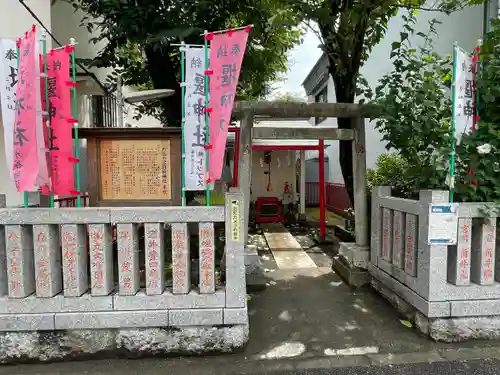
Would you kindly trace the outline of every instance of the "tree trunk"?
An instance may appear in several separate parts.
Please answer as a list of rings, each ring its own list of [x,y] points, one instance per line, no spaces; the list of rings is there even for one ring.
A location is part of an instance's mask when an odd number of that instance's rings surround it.
[[[179,82],[177,78],[177,70],[173,65],[169,56],[170,50],[164,47],[158,48],[147,47],[145,50],[147,62],[146,67],[152,80],[153,86],[156,89],[170,89],[175,90],[175,94],[167,98],[161,99],[163,110],[163,115],[167,122],[164,126],[175,127],[179,127],[181,123],[181,92]]]
[[[339,141],[339,162],[344,181],[352,207],[354,207],[353,164],[352,141]],[[350,77],[346,77],[346,75],[338,74],[333,63],[330,62],[329,74],[333,77],[337,103],[354,103],[355,95],[355,81]],[[350,118],[338,118],[337,120],[339,129],[352,129],[352,123]]]
[[[354,197],[353,162],[352,145],[352,141],[344,141],[340,140],[339,143],[339,162],[344,181],[352,207],[354,207]],[[342,129],[352,129],[351,118],[338,118],[338,127]]]
[[[155,49],[146,47],[147,68],[152,80],[154,89],[171,89],[175,90],[175,94],[170,97],[162,99],[163,115],[168,122],[163,126],[176,127],[180,127],[182,118],[181,107],[181,92],[179,82],[176,75],[177,69],[171,64],[172,59],[168,57],[169,53],[168,48]],[[186,204],[194,199],[195,195],[195,191],[186,191]]]

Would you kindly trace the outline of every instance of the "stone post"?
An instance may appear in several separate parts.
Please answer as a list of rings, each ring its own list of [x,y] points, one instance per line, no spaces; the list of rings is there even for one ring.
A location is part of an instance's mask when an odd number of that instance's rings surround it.
[[[140,287],[139,249],[139,237],[137,224],[133,223],[121,223],[117,225],[117,256],[119,269],[118,273],[119,295],[135,295]]]
[[[374,186],[372,190],[372,194],[371,203],[372,206],[371,211],[371,221],[370,256],[370,261],[372,265],[378,266],[378,259],[381,254],[381,246],[382,238],[381,240],[382,226],[382,211],[380,207],[379,198],[382,197],[391,195],[391,187],[387,186]]]
[[[352,143],[353,151],[353,166],[354,188],[355,231],[356,245],[364,247],[369,245],[368,237],[368,212],[367,197],[366,174],[366,147],[364,118],[356,118],[354,121],[354,134],[355,138]]]
[[[253,113],[249,111],[244,113],[240,123],[240,141],[239,148],[238,185],[240,186],[244,201],[244,219],[243,240],[246,245],[248,238],[248,231],[250,208],[250,204],[251,196],[250,192],[251,186],[252,162],[252,137],[253,117]]]
[[[146,274],[146,295],[161,295],[165,289],[165,274],[164,270],[165,256],[165,248],[164,225],[163,223],[147,223],[144,225],[145,241],[145,246],[146,258],[145,262]]]
[[[71,297],[78,297],[87,292],[89,284],[88,269],[88,256],[86,248],[86,235],[84,225],[78,224],[63,224],[61,227],[61,242],[62,252],[63,274],[63,278],[64,296]]]
[[[246,281],[244,252],[244,237],[245,229],[243,226],[245,219],[244,214],[245,210],[244,193],[233,190],[225,195],[225,221],[226,243],[226,307],[233,308],[246,308]]]
[[[421,296],[429,301],[441,301],[446,300],[447,267],[448,249],[446,245],[428,245],[429,231],[429,205],[432,203],[441,203],[445,204],[449,202],[449,191],[422,190],[420,193],[419,201],[420,205],[420,210],[418,218],[418,248],[417,265],[418,282],[416,292]]]
[[[34,256],[33,251],[34,246],[33,239],[33,228],[28,225],[5,225],[6,250],[8,277],[8,293],[10,298],[24,298],[35,292]]]
[[[55,225],[47,225],[39,224],[33,226],[34,254],[35,269],[36,289],[36,295],[39,297],[52,297],[61,292],[63,287],[62,282],[62,265],[60,245],[59,226]]]

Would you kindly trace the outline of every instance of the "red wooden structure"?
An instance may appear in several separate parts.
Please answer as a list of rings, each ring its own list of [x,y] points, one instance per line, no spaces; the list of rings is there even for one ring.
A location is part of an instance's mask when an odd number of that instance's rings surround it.
[[[319,186],[325,186],[324,165],[324,140],[319,140],[317,146],[291,145],[281,145],[283,146],[272,145],[268,146],[264,145],[256,145],[252,146],[252,150],[272,151],[276,151],[280,150],[285,151],[318,151],[319,155]],[[229,132],[235,132],[235,150],[233,172],[233,184],[236,188],[238,185],[238,171],[239,151],[240,129],[239,127],[230,127]],[[319,189],[320,224],[320,236],[324,239],[326,235],[326,223],[325,212],[326,206],[325,189]],[[265,216],[257,215],[261,218],[258,220],[271,220],[265,218]],[[260,198],[260,207],[264,204],[271,204],[269,203],[262,203],[262,198]],[[259,206],[259,202],[257,202],[257,213]]]

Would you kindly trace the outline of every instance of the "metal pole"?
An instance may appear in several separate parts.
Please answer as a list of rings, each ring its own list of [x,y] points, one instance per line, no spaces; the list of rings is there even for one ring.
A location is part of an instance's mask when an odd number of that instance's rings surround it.
[[[455,80],[457,76],[457,69],[456,65],[457,53],[458,46],[456,42],[453,45],[453,70],[452,93],[452,115],[450,135],[451,148],[450,161],[450,169],[449,174],[450,178],[449,185],[450,189],[449,196],[449,202],[453,203],[454,196],[455,178],[455,145],[456,143],[455,138],[456,112],[455,108],[456,104],[456,89]]]
[[[44,28],[42,34],[42,47],[43,61],[44,81],[45,79],[44,91],[47,115],[46,118],[46,123],[44,124],[48,129],[50,135],[51,129],[50,106],[48,92],[48,77],[47,54],[47,34]],[[51,182],[52,176],[52,170],[50,167],[49,176],[50,185],[49,207],[52,208],[54,207],[54,200],[53,187]],[[49,168],[52,161],[52,156],[50,153],[50,147],[48,152]]]
[[[233,170],[233,187],[237,188],[239,185],[239,181],[238,177],[239,169],[240,147],[240,128],[236,128],[234,134],[235,132],[234,149]]]
[[[79,161],[75,162],[75,189],[77,192],[77,207],[81,208],[80,172]],[[75,159],[79,160],[79,142],[78,122],[76,122],[73,127],[74,131],[74,155]],[[72,116],[75,120],[77,117],[77,93],[76,88],[74,85],[71,89],[72,93]],[[76,85],[76,53],[74,49],[71,53],[72,80]],[[74,47],[76,44],[75,40],[72,37],[70,40],[70,45]]]
[[[209,120],[209,113],[205,110],[205,144],[207,147],[210,143]],[[208,76],[206,73],[204,76],[205,106],[205,109],[208,109],[209,105],[209,87]],[[204,50],[205,70],[209,70],[209,60],[208,45],[208,41],[205,37],[204,42]],[[206,182],[206,206],[210,206],[210,201],[211,197],[210,190],[210,183]],[[206,168],[205,178],[208,179],[209,165],[209,152],[208,148],[205,152],[205,159]],[[208,31],[205,30],[204,35],[208,35]]]
[[[181,78],[180,76],[181,84],[181,118],[182,116],[181,125],[181,155],[182,159],[181,166],[181,180],[182,202],[182,206],[186,205],[185,179],[185,141],[184,137],[185,117],[185,65],[186,47],[184,42],[182,41],[180,46],[181,58]]]
[[[23,193],[23,200],[24,208],[28,208],[29,206],[29,193],[25,191]],[[17,64],[17,68],[19,72],[20,62],[20,46],[16,44],[16,50]]]
[[[219,30],[210,32],[211,33],[215,34],[219,34],[224,33],[230,30],[235,31],[236,31],[240,30],[245,29],[250,26],[251,27],[253,28],[254,25],[252,24],[244,26],[228,29]],[[199,34],[202,36],[206,35],[209,33],[206,31],[205,30],[204,34]]]
[[[122,88],[122,79],[121,75],[119,75],[117,81],[117,93],[116,98],[117,96],[118,114],[118,125],[119,129],[124,127],[123,108],[124,104]]]

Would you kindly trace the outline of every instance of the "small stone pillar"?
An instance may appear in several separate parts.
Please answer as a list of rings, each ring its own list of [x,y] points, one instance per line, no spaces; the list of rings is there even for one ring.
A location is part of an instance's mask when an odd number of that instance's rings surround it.
[[[244,220],[243,239],[245,245],[248,241],[248,232],[251,196],[250,191],[251,185],[252,163],[252,138],[253,116],[252,112],[249,111],[244,113],[240,123],[239,165],[238,168],[238,185],[240,186],[244,201]]]

